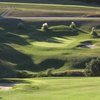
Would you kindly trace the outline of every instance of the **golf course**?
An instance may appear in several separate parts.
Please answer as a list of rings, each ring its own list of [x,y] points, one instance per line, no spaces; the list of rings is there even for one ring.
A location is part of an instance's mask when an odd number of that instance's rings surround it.
[[[4,89],[0,90],[0,99],[3,100],[34,100],[32,99],[41,100],[56,100],[54,99],[63,100],[67,99],[70,100],[88,100],[99,100],[100,96],[99,97],[100,87],[100,78],[69,78],[62,78],[58,77],[60,78],[44,78],[28,79],[10,79],[5,82],[9,82],[11,81],[12,83],[7,83],[11,85],[12,84],[12,89],[10,88],[9,90],[2,88]],[[18,80],[22,81],[22,83],[18,83]],[[3,84],[2,87],[4,86]]]
[[[54,0],[56,1],[50,0],[42,0],[44,1],[38,0],[0,0],[0,100],[56,100],[54,99],[61,100],[99,100],[100,96],[99,97],[100,88],[99,84],[100,78],[96,76],[100,76],[100,4],[98,0],[92,2],[85,2],[88,0],[79,1],[81,0]]]

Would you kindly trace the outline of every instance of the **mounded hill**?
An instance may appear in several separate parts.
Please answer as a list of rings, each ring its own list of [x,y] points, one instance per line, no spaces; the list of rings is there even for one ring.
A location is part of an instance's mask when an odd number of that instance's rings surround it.
[[[99,24],[98,26],[99,20],[98,22],[92,21],[88,22],[84,21],[76,21],[77,26],[78,25],[76,29],[70,29],[68,25],[64,24],[66,22],[64,21],[57,22],[53,21],[47,21],[50,25],[49,30],[45,31],[41,30],[40,27],[43,22],[31,22],[23,21],[15,19],[3,19],[5,20],[0,20],[0,66],[0,77],[19,77],[25,73],[29,74],[34,74],[38,72],[44,71],[45,72],[51,69],[55,72],[64,71],[71,69],[75,69],[79,70],[85,68],[85,64],[93,58],[98,57],[99,57],[100,51],[100,40],[99,38],[95,39],[94,40],[90,34],[90,29],[92,24],[96,26],[98,35],[100,35]],[[20,26],[22,27],[16,26],[20,23],[24,23],[24,27]],[[71,24],[71,21],[67,22]]]
[[[28,20],[24,20],[12,18],[4,18],[1,15],[0,22],[0,77],[32,77],[36,74],[39,73],[41,76],[41,73],[50,73],[50,69],[54,72],[59,72],[69,70],[82,70],[85,68],[85,64],[91,60],[92,59],[100,56],[100,38],[92,38],[94,37],[90,34],[91,32],[91,28],[95,26],[95,30],[99,37],[100,35],[100,21],[98,18],[88,19],[78,19],[78,20],[74,18],[72,19],[65,19],[61,18],[57,19],[56,16],[52,19],[48,18],[35,18]],[[79,11],[78,10],[78,9],[87,10],[92,12],[96,10],[97,12],[95,13],[99,13],[99,7],[76,6],[72,6],[52,5],[22,4],[16,3],[16,5],[13,3],[1,3],[1,8],[7,6],[16,6],[16,10],[18,11],[23,10],[27,12],[28,11],[46,9],[48,13],[52,9],[54,10],[59,9],[57,10],[61,12],[66,10],[69,12],[74,7],[75,12]],[[44,23],[47,22],[49,26],[49,29],[45,31],[46,30],[41,29],[42,24]],[[70,28],[69,26],[73,20],[74,23],[75,21],[76,27],[74,28]],[[1,10],[5,13],[9,11],[10,10],[3,11],[5,10]],[[13,17],[14,13],[13,12],[12,17]],[[60,10],[61,7],[61,11]]]

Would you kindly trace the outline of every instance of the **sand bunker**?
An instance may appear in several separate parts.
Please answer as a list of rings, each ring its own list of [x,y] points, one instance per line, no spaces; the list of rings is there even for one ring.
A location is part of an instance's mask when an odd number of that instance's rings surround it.
[[[84,41],[80,43],[81,44],[76,47],[84,48],[88,48],[93,49],[100,48],[100,47],[95,45],[95,44],[92,43],[92,41]]]
[[[95,49],[96,48],[100,48],[98,46],[94,45],[86,45],[87,48]]]
[[[86,45],[83,47],[93,49],[100,48],[98,46],[94,45]]]
[[[91,45],[87,44],[89,45],[79,45],[76,47],[84,48],[88,48],[93,49],[100,48],[100,47],[95,45]]]
[[[16,84],[14,83],[0,83],[0,90],[9,90],[13,88]]]

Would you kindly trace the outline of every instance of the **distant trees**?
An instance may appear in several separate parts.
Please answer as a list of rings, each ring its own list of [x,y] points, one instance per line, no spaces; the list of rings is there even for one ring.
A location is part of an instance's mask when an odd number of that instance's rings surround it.
[[[85,72],[86,76],[100,76],[100,59],[98,58],[94,59],[93,59],[88,63],[86,65]]]
[[[95,3],[100,4],[100,0],[76,0],[79,1],[89,3]]]

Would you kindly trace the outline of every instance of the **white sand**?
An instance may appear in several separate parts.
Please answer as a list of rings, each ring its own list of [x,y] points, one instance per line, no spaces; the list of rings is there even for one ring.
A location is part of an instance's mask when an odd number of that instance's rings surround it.
[[[100,48],[98,46],[94,45],[87,45],[85,46],[91,49]]]
[[[13,88],[13,86],[17,85],[13,83],[1,83],[0,86],[0,90],[9,90]]]

